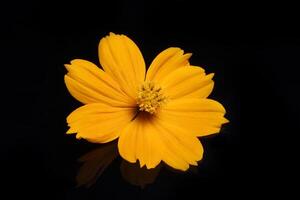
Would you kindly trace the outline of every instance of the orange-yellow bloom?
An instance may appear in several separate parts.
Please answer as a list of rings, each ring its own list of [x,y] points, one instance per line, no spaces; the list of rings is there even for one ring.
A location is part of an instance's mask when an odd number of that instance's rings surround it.
[[[94,143],[107,143],[118,138],[118,149],[121,156],[126,160],[132,163],[139,161],[141,167],[145,165],[148,169],[154,168],[162,161],[175,169],[186,170],[192,165],[197,165],[197,161],[201,160],[203,155],[203,148],[198,138],[219,132],[222,124],[228,122],[224,117],[225,111],[224,107],[216,101],[207,98],[213,90],[214,83],[212,80],[213,74],[207,74],[201,67],[189,65],[190,53],[185,54],[180,48],[171,47],[163,51],[154,59],[146,74],[146,67],[142,54],[134,42],[124,35],[111,34],[102,38],[99,44],[99,58],[103,71],[94,64],[88,61],[76,59],[65,65],[68,71],[65,77],[65,82],[69,91],[74,97],[85,105],[72,112],[67,118],[67,122],[70,128],[67,133],[77,133],[76,138],[82,138]]]

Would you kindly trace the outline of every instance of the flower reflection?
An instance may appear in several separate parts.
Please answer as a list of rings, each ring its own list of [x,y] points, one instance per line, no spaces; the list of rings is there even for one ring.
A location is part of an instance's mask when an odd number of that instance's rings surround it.
[[[92,150],[81,157],[77,160],[82,164],[78,171],[76,178],[77,188],[83,186],[88,188],[92,186],[102,174],[105,170],[119,155],[116,141],[110,143],[104,144],[97,148]],[[141,168],[138,162],[134,163],[130,163],[122,158],[122,160],[120,167],[121,174],[124,179],[131,184],[143,188],[148,184],[150,184],[154,182],[163,166],[172,171],[180,173],[187,173],[185,172],[179,171],[172,168],[161,163],[156,167],[152,169],[147,169],[145,166]],[[197,173],[197,167],[191,167],[188,171],[193,173]]]
[[[77,174],[76,180],[77,184],[78,187],[83,186],[89,187],[94,184],[104,171],[118,155],[117,144],[116,142],[112,142],[114,143],[110,143],[102,145],[98,148],[95,149],[80,157],[78,161],[83,163],[79,170]]]
[[[161,168],[161,164],[156,167],[152,169],[147,169],[145,166],[141,168],[139,163],[138,162],[134,163],[130,163],[125,160],[122,160],[122,162],[120,168],[122,176],[125,180],[133,185],[139,186],[143,188],[148,184],[150,184],[154,182],[156,178],[159,173]]]

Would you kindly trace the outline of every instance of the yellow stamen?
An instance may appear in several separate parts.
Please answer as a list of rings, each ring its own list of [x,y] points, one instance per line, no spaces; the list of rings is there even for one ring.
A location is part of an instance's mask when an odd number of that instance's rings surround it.
[[[145,111],[151,114],[153,114],[166,102],[166,98],[162,93],[161,87],[160,87],[149,81],[145,81],[140,87],[138,91],[137,102],[140,111]]]

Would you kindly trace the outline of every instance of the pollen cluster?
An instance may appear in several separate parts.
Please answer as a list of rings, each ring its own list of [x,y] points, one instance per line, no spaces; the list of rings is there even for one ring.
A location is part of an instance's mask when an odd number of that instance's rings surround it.
[[[139,110],[141,111],[145,111],[151,114],[153,114],[166,102],[166,98],[162,93],[162,88],[149,81],[145,81],[139,88],[138,92],[137,101],[137,105],[139,106]]]

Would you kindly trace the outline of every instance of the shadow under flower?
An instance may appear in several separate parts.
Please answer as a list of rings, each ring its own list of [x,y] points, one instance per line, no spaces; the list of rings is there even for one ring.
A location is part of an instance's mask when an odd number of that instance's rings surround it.
[[[79,158],[78,161],[82,164],[78,171],[76,178],[77,188],[83,186],[88,188],[95,184],[98,179],[109,165],[119,156],[117,145],[117,142],[113,142],[104,144],[97,148],[92,150]],[[179,171],[172,168],[162,163],[153,169],[147,169],[145,166],[141,168],[139,162],[134,163],[130,163],[123,159],[122,159],[120,167],[121,174],[124,179],[129,183],[136,186],[143,188],[147,185],[152,184],[156,179],[161,169],[161,168],[165,166],[165,168],[176,173],[183,173],[190,172],[196,175],[198,170],[197,166],[190,166],[189,170],[185,172]]]
[[[150,184],[154,182],[157,177],[159,173],[161,168],[161,164],[160,164],[156,167],[152,169],[147,169],[145,166],[141,168],[139,162],[134,163],[130,163],[124,160],[123,159],[120,168],[122,176],[125,180],[131,184],[137,186],[141,186],[139,187],[143,188],[148,184]]]
[[[105,170],[112,162],[112,161],[118,157],[117,143],[113,142],[115,143],[110,143],[102,145],[96,149],[92,150],[81,157],[77,160],[81,163],[83,163],[78,172],[76,177],[77,187],[83,186],[88,187],[92,186],[102,174]]]

